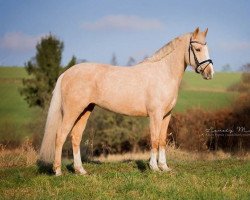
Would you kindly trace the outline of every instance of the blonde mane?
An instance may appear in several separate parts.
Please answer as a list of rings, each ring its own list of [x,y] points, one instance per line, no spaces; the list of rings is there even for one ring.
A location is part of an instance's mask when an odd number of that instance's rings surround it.
[[[157,51],[151,56],[142,61],[142,63],[147,62],[155,62],[159,61],[167,56],[172,53],[175,49],[176,41],[180,39],[180,37],[178,37],[172,40]]]

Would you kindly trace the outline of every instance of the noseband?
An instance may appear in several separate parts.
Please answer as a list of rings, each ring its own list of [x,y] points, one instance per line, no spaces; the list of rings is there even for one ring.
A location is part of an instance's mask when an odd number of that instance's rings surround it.
[[[191,50],[192,52],[193,53],[196,66],[195,70],[197,74],[198,73],[199,73],[203,72],[210,63],[213,64],[212,60],[210,59],[205,60],[201,62],[199,62],[194,50],[194,48],[192,44],[195,43],[201,44],[202,45],[206,45],[206,43],[202,43],[198,41],[192,41],[191,37],[190,39],[189,50],[189,62],[191,65],[190,58],[191,55],[190,52]],[[205,63],[207,63],[207,65],[203,68],[200,67]]]

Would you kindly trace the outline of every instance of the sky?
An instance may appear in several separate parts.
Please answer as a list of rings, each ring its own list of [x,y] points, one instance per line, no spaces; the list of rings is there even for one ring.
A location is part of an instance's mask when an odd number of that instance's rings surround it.
[[[126,65],[130,56],[134,57],[137,62],[141,61],[146,56],[150,56],[161,47],[176,37],[188,32],[193,32],[197,26],[202,30],[208,27],[207,43],[209,47],[211,60],[213,59],[215,70],[221,70],[225,65],[229,64],[232,70],[236,70],[246,63],[250,62],[250,1],[246,0],[239,0],[235,1],[227,0],[190,0],[188,1],[180,0],[171,1],[165,0],[74,0],[70,1],[64,0],[0,0],[0,65],[11,66],[22,66],[36,54],[35,46],[41,39],[41,38],[51,33],[64,42],[64,47],[62,64],[65,66],[74,54],[80,60],[86,59],[91,62],[110,63],[113,54],[116,55],[118,64],[122,65]]]

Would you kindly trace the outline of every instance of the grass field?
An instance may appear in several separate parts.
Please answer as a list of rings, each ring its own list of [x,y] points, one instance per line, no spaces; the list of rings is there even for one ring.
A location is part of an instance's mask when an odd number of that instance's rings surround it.
[[[176,107],[175,107],[174,111],[179,112],[184,112],[188,109],[192,108],[196,108],[198,107],[207,110],[214,110],[222,108],[229,106],[234,100],[237,96],[237,93],[233,92],[228,92],[227,89],[230,86],[240,81],[241,73],[221,73],[223,72],[216,73],[213,79],[208,81],[203,79],[200,75],[192,72],[186,72],[184,76],[182,89],[179,94],[179,96]]]
[[[1,95],[0,108],[0,135],[2,138],[4,133],[7,129],[9,138],[21,137],[31,135],[30,131],[26,128],[31,121],[35,121],[40,115],[39,108],[29,108],[27,104],[20,95],[18,91],[22,84],[22,78],[27,77],[27,74],[24,68],[18,67],[0,67],[0,91]],[[203,80],[200,75],[192,72],[186,72],[183,81],[183,88],[180,92],[177,104],[173,112],[184,112],[188,109],[196,107],[202,108],[208,110],[213,110],[229,106],[237,96],[237,93],[229,92],[227,91],[227,87],[239,81],[241,74],[239,73],[217,73],[212,81]]]
[[[155,172],[150,171],[148,165],[149,152],[132,159],[121,154],[117,162],[116,158],[99,158],[95,161],[83,164],[84,168],[89,172],[89,176],[82,176],[72,173],[72,160],[63,160],[63,171],[64,175],[60,177],[55,177],[48,173],[43,168],[39,169],[36,165],[37,154],[30,145],[25,146],[20,149],[14,150],[5,150],[0,144],[0,199],[210,199],[214,200],[219,199],[249,199],[250,195],[250,163],[249,159],[232,157],[224,154],[218,158],[211,153],[194,155],[191,153],[185,153],[169,149],[167,152],[168,156],[168,163],[173,170],[169,173]],[[6,134],[9,138],[14,138],[28,136],[31,132],[26,126],[31,122],[36,121],[40,113],[39,109],[29,108],[27,104],[18,93],[18,89],[22,84],[21,79],[27,76],[23,68],[0,68],[0,90],[1,94],[0,109],[0,136],[1,140]],[[174,112],[184,112],[188,109],[194,107],[199,107],[208,110],[213,110],[229,106],[237,96],[237,93],[228,92],[227,87],[239,81],[240,77],[240,73],[218,73],[212,81],[205,81],[198,74],[187,72],[184,77],[183,88],[180,92],[178,102]]]
[[[203,199],[210,200],[232,199],[247,200],[250,196],[250,161],[246,159],[242,158],[229,157],[223,154],[218,157],[214,156],[210,159],[211,153],[199,156],[187,153],[183,153],[178,150],[170,150],[168,162],[173,170],[167,173],[161,172],[153,172],[149,169],[147,160],[144,155],[139,155],[140,160],[120,160],[123,156],[119,154],[120,161],[96,161],[83,164],[89,175],[85,176],[77,175],[72,172],[72,165],[70,160],[64,160],[63,171],[64,175],[60,177],[56,177],[41,170],[34,164],[25,165],[21,160],[19,166],[17,161],[16,166],[8,167],[1,167],[0,172],[0,199],[188,199]],[[30,153],[28,151],[25,156]],[[11,155],[13,160],[13,152]],[[19,154],[19,161],[21,159]]]
[[[184,81],[185,89],[188,90],[193,90],[212,91],[218,91],[225,92],[229,86],[238,82],[240,82],[239,81],[241,77],[241,73],[234,72],[228,73],[230,72],[218,72],[214,74],[214,78],[211,80],[207,81],[201,78],[202,77],[198,74],[191,72],[186,72],[184,76]]]
[[[27,77],[27,73],[25,72],[24,68],[16,67],[0,67],[0,91],[1,95],[0,108],[0,135],[2,140],[7,134],[3,132],[8,132],[7,135],[8,138],[14,138],[18,141],[18,138],[24,138],[24,136],[29,136],[27,129],[28,124],[36,118],[38,109],[34,108],[29,108],[28,104],[24,100],[19,93],[19,89],[22,85],[22,78]]]

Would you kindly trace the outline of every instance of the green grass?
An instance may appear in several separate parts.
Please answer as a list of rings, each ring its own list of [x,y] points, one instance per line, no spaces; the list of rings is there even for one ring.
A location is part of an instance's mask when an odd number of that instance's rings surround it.
[[[0,67],[0,79],[20,79],[28,76],[24,68],[22,67]]]
[[[241,77],[241,73],[233,72],[229,73],[225,72],[219,72],[214,74],[214,78],[211,80],[204,80],[200,75],[193,72],[185,72],[183,82],[184,80],[184,89],[187,90],[191,90],[210,91],[226,91],[228,87],[240,81]]]
[[[182,83],[182,88],[179,93],[179,95],[176,106],[174,109],[175,112],[184,112],[189,109],[194,108],[201,108],[207,110],[215,110],[227,107],[231,105],[238,95],[238,93],[232,92],[228,92],[227,89],[230,86],[240,81],[241,77],[241,73],[216,73],[213,79],[208,81],[203,79],[200,75],[193,72],[185,72],[184,77]]]
[[[249,199],[250,195],[250,162],[245,160],[229,159],[225,160],[203,161],[190,161],[170,160],[169,163],[173,169],[172,173],[153,172],[148,169],[147,165],[147,161],[140,160],[136,161],[105,163],[88,163],[83,165],[90,174],[87,176],[76,175],[67,170],[64,164],[64,175],[60,177],[51,176],[45,173],[39,173],[37,166],[5,168],[0,169],[0,199],[188,199],[186,200],[195,199],[217,200],[226,199],[241,199],[239,200]]]
[[[1,95],[0,108],[0,136],[2,140],[6,136],[6,132],[8,132],[7,135],[10,136],[11,134],[11,138],[18,138],[22,136],[26,136],[30,134],[25,128],[37,115],[38,109],[34,108],[30,108],[23,98],[19,93],[19,88],[22,87],[22,78],[27,77],[27,75],[24,68],[16,67],[0,67],[0,91]]]
[[[175,112],[184,112],[188,109],[195,108],[201,108],[209,111],[210,110],[216,110],[222,108],[224,108],[231,105],[238,95],[237,93],[231,92],[226,92],[208,91],[182,90],[179,94],[179,96],[176,107],[174,109]]]
[[[0,91],[2,95],[2,97],[0,103],[0,121],[8,121],[12,120],[16,122],[17,126],[18,125],[28,122],[33,118],[35,109],[30,109],[28,105],[25,101],[20,95],[19,90],[22,86],[22,78],[26,77],[26,73],[24,69],[25,68],[13,67],[7,67],[5,68],[0,68]]]

